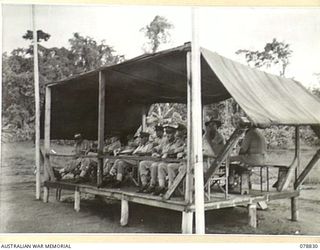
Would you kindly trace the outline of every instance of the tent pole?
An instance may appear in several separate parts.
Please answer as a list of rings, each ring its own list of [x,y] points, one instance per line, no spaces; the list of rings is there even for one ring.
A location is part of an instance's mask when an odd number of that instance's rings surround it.
[[[98,154],[99,158],[98,159],[97,180],[97,186],[100,187],[102,183],[103,167],[103,158],[100,157],[103,155],[104,140],[105,122],[105,94],[106,88],[105,90],[106,81],[105,74],[101,71],[99,71],[99,100],[98,104],[99,108],[98,113]]]
[[[198,24],[198,9],[194,7],[192,9],[192,29],[191,62],[191,74],[192,78],[191,93],[192,102],[191,103],[191,110],[192,114],[191,118],[192,130],[192,163],[194,164],[195,180],[195,201],[196,223],[196,234],[205,234],[205,225],[204,202],[204,192],[203,169],[202,141],[202,116],[201,93],[201,77],[200,54],[199,38],[198,29],[199,25]]]
[[[188,204],[192,202],[192,176],[191,172],[192,166],[192,135],[191,133],[192,129],[191,118],[192,114],[191,109],[191,100],[192,102],[191,95],[191,55],[190,51],[186,53],[187,79],[187,128],[187,149],[188,155],[187,160],[186,177],[185,200]]]
[[[295,178],[295,183],[297,182],[299,168],[300,166],[301,151],[300,142],[300,128],[301,127],[297,126],[295,128],[295,153],[296,159]],[[292,197],[291,200],[291,220],[293,221],[297,221],[298,219],[298,197]],[[299,188],[295,186],[297,185],[294,185],[294,189],[298,189]]]
[[[39,78],[38,57],[37,34],[35,20],[35,5],[32,5],[32,14],[33,36],[33,40],[34,62],[34,84],[35,106],[35,154],[36,176],[36,199],[40,199],[41,186],[40,173],[40,104],[39,83]]]

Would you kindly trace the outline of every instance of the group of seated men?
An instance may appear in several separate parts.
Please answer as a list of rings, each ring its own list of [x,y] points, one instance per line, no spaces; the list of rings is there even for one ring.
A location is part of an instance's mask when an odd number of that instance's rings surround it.
[[[158,195],[162,195],[170,188],[179,172],[186,167],[187,145],[187,130],[185,126],[181,124],[173,125],[155,125],[155,138],[151,138],[150,134],[146,132],[140,132],[139,137],[127,136],[121,143],[121,138],[115,137],[106,139],[106,145],[104,148],[104,155],[119,155],[150,156],[150,160],[146,160],[138,161],[134,158],[126,158],[110,159],[106,158],[104,162],[103,176],[103,185],[109,185],[113,188],[119,188],[123,185],[123,181],[128,169],[134,167],[138,167],[138,171],[141,183],[137,192]],[[77,175],[77,180],[81,181],[90,178],[93,182],[96,181],[97,171],[97,159],[93,158],[83,158],[78,156],[82,155],[97,155],[97,143],[90,146],[88,142],[81,137],[80,133],[74,136],[76,141],[75,148],[75,157],[70,165],[60,171],[60,174],[72,173]],[[246,164],[262,164],[265,158],[266,144],[265,140],[260,131],[255,128],[250,128],[247,132],[240,147],[239,155],[231,157],[231,161],[235,161]],[[205,122],[205,128],[203,136],[203,146],[204,172],[206,172],[215,158],[223,148],[225,144],[225,140],[218,129],[222,125],[220,120],[214,119],[210,119]],[[231,170],[229,178],[230,189],[234,181],[234,172]]]

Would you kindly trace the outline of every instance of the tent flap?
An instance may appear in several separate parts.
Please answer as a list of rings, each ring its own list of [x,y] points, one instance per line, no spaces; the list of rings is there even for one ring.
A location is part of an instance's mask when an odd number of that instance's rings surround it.
[[[294,80],[280,77],[257,70],[228,59],[206,49],[201,48],[202,55],[228,91],[252,121],[256,124],[282,124],[291,125],[320,124],[320,101],[314,96],[298,82]]]

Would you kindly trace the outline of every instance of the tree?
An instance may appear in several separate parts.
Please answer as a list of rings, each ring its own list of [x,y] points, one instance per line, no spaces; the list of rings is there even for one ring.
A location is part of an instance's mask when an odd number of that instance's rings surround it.
[[[279,42],[274,38],[271,42],[267,43],[262,51],[253,51],[245,49],[236,50],[236,54],[244,54],[248,65],[253,67],[260,68],[264,66],[268,68],[275,65],[280,66],[280,76],[285,77],[286,69],[289,64],[289,59],[292,54],[292,50],[290,49],[290,45],[284,42]]]
[[[144,33],[145,36],[148,40],[147,44],[149,48],[144,49],[144,50],[149,52],[154,53],[158,50],[161,43],[167,43],[170,37],[170,35],[169,30],[173,28],[174,26],[164,17],[156,15],[154,18],[151,22],[151,23],[139,30]]]
[[[9,128],[14,136],[9,137],[15,140],[20,140],[31,139],[34,125],[34,101],[33,70],[33,46],[31,45],[27,48],[19,48],[12,51],[9,56],[6,52],[2,55],[3,63],[3,89],[2,93],[3,107],[3,123],[4,127]],[[115,55],[114,50],[103,42],[99,44],[91,38],[80,36],[77,32],[69,41],[71,45],[71,49],[61,48],[47,48],[39,44],[38,46],[39,56],[39,76],[40,94],[41,106],[44,102],[45,83],[62,79],[84,71],[95,69],[102,66],[118,63],[125,58],[121,55]],[[50,35],[38,29],[38,42],[47,41],[50,37]],[[27,40],[32,40],[33,36],[32,32],[28,30],[23,38]]]
[[[78,33],[74,33],[72,38],[68,40],[71,46],[70,53],[70,59],[73,64],[75,73],[79,73],[85,71],[96,69],[100,67],[115,64],[124,61],[124,55],[114,55],[114,49],[110,46],[105,44],[104,39],[99,45],[93,38],[86,36],[87,37],[82,36]]]

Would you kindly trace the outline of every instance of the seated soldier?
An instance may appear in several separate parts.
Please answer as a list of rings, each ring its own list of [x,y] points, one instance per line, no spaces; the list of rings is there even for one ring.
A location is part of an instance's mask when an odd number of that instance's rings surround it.
[[[243,140],[240,147],[239,155],[230,157],[230,162],[239,162],[239,166],[240,165],[247,167],[257,165],[264,165],[265,163],[266,146],[266,142],[265,138],[259,130],[254,127],[252,127],[247,130]],[[229,182],[230,188],[234,188],[234,181],[236,169],[230,169]]]
[[[158,166],[159,162],[147,160],[139,162],[139,173],[141,182],[141,186],[138,191],[139,193],[144,192],[148,193],[153,192],[157,182]],[[154,138],[152,142],[153,146],[152,151],[152,157],[160,157],[162,150],[163,146],[167,143],[167,139],[164,135],[164,130],[163,126],[159,124],[155,126],[156,138]],[[148,175],[150,175],[150,184],[148,187]]]
[[[211,119],[205,122],[206,129],[203,133],[203,149],[204,165],[203,163],[204,172],[206,172],[210,166],[212,162],[224,147],[225,143],[224,137],[222,136],[218,130],[219,127],[221,127],[221,121],[216,119]],[[172,185],[174,180],[176,176],[181,170],[186,168],[186,161],[181,163],[169,163],[167,167],[168,175],[168,189]],[[187,147],[185,146],[183,153],[180,155],[187,156]],[[185,129],[185,137],[187,131]]]
[[[80,183],[81,182],[91,181],[94,183],[96,182],[97,174],[98,159],[96,158],[83,158],[83,159],[80,166],[80,174],[78,178],[77,177],[76,182]],[[96,141],[92,143],[88,153],[87,152],[87,156],[97,156],[98,148],[98,144]]]
[[[110,169],[110,174],[116,176],[116,180],[113,184],[112,187],[117,188],[121,187],[122,179],[123,181],[123,176],[127,167],[133,166],[136,164],[136,160],[132,160],[126,159],[127,160],[121,159],[117,159],[114,164],[111,170]],[[138,147],[132,152],[132,155],[142,156],[151,155],[152,149],[152,145],[149,141],[149,138],[150,134],[146,132],[140,132],[140,143]],[[126,152],[129,149],[125,149],[126,151],[123,151],[119,153]]]
[[[120,151],[121,147],[121,143],[119,138],[118,136],[114,136],[110,138],[107,138],[105,141],[105,146],[103,150],[103,154],[106,155],[117,155]],[[107,158],[105,158],[103,168],[103,176],[107,176],[109,173],[113,164],[114,164],[114,160],[111,160]]]
[[[82,156],[86,155],[89,151],[90,147],[90,143],[86,140],[84,140],[81,134],[75,134],[74,137],[75,141],[74,150],[73,149],[74,156],[72,160],[68,166],[59,170],[59,174],[63,177],[61,178],[66,178],[71,175],[72,179],[73,178],[79,175],[81,171],[80,170],[81,164],[83,160]]]
[[[159,188],[153,193],[156,195],[162,194],[166,192],[165,184],[166,176],[168,176],[168,188],[170,188],[177,174],[179,169],[184,168],[182,167],[186,164],[183,162],[184,163],[179,163],[161,162],[159,165],[158,172],[158,176]],[[172,156],[170,158],[182,159],[186,156],[187,144],[186,142],[187,130],[185,126],[181,124],[179,124],[176,129],[175,136],[175,140],[173,146],[168,151],[168,155]]]

